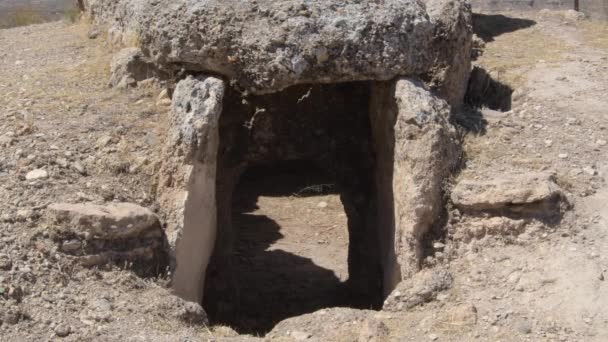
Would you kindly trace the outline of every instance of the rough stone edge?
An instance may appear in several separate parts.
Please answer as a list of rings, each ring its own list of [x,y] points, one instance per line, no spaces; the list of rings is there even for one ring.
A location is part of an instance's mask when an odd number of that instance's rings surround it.
[[[163,152],[164,162],[161,168],[158,196],[167,226],[166,231],[170,248],[173,273],[173,286],[175,293],[190,301],[202,302],[202,286],[204,282],[205,268],[211,255],[215,241],[216,217],[215,189],[216,157],[219,144],[219,120],[222,110],[222,104],[225,88],[224,82],[216,78],[201,76],[197,78],[190,76],[178,83],[174,93],[167,141]],[[211,208],[207,212],[212,214],[202,217],[204,207]],[[202,241],[208,241],[207,246],[200,245]],[[188,255],[192,252],[199,254]]]
[[[389,145],[377,144],[378,166],[377,179],[379,206],[386,208],[387,212],[379,212],[379,234],[392,237],[393,241],[384,241],[380,239],[384,269],[384,295],[390,293],[400,281],[410,278],[419,271],[423,256],[422,239],[441,218],[447,202],[445,186],[460,157],[459,147],[455,128],[449,122],[450,108],[447,103],[431,93],[422,82],[414,78],[400,78],[388,90],[379,85],[375,90],[372,117],[374,139],[377,143],[384,141]],[[387,167],[392,169],[392,175],[385,174]]]

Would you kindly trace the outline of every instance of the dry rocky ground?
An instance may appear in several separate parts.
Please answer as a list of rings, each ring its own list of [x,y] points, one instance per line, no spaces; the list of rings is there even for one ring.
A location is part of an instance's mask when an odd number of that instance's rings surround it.
[[[265,338],[278,340],[349,341],[604,341],[608,339],[608,294],[604,277],[608,275],[608,186],[608,114],[606,107],[608,84],[608,26],[553,13],[525,16],[512,13],[490,19],[503,21],[501,25],[483,27],[486,47],[476,63],[515,89],[511,110],[501,112],[487,109],[459,116],[463,126],[466,160],[455,180],[445,231],[439,231],[429,247],[426,269],[386,300],[384,312],[331,307],[280,322]],[[197,323],[196,309],[168,294],[166,271],[120,265],[85,268],[54,241],[50,205],[57,202],[82,203],[132,202],[155,211],[155,177],[167,108],[166,101],[158,100],[160,86],[146,81],[131,89],[108,88],[110,59],[113,51],[102,37],[87,39],[87,24],[52,23],[0,31],[0,207],[0,340],[141,341],[250,340],[258,337],[240,336],[230,328]],[[338,200],[333,194],[314,197],[293,196],[282,202],[271,196],[261,196],[253,214],[274,217],[281,226],[296,228],[282,230],[282,236],[269,250],[281,249],[311,259],[344,279],[344,216]],[[309,233],[297,228],[304,224],[315,226]]]

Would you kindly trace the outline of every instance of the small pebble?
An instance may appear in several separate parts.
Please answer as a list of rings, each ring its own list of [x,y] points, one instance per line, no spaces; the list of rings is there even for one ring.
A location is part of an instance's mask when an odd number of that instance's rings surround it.
[[[28,180],[32,180],[43,179],[48,178],[48,172],[42,169],[36,169],[27,173],[25,177],[27,181]]]
[[[68,336],[71,332],[71,327],[65,324],[58,324],[54,329],[55,334],[59,337],[64,337]]]

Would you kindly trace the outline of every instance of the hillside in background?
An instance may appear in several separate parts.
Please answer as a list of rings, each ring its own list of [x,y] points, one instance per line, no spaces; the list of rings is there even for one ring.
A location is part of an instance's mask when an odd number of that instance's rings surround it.
[[[0,28],[6,28],[44,22],[66,18],[71,18],[75,12],[75,0],[0,0]]]

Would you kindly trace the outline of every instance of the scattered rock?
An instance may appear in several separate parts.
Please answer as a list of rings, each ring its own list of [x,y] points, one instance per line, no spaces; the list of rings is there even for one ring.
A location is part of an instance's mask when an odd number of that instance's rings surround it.
[[[486,108],[483,108],[481,112],[484,118],[485,119],[489,121],[497,121],[502,120],[508,117],[509,113],[507,112],[503,112]]]
[[[550,214],[560,210],[560,204],[566,201],[565,195],[555,182],[554,177],[551,173],[527,173],[523,174],[500,174],[490,179],[463,179],[452,190],[451,199],[455,206],[463,211],[475,212],[484,211],[502,211],[524,213]]]
[[[19,303],[23,299],[24,293],[24,291],[22,287],[18,285],[10,285],[7,292],[6,293],[7,297],[14,300]]]
[[[3,322],[10,325],[14,325],[18,323],[22,319],[23,315],[22,313],[17,306],[10,306],[4,313],[1,320]]]
[[[522,319],[516,323],[516,327],[518,331],[522,334],[529,334],[532,332],[532,328],[531,324],[526,320]]]
[[[14,140],[13,138],[5,135],[1,136],[0,137],[0,147],[6,147],[11,146]]]
[[[133,203],[112,203],[105,205],[83,204],[56,203],[48,206],[48,212],[53,222],[62,228],[78,235],[86,235],[90,238],[109,239],[116,239],[134,237],[141,235],[141,234],[159,229],[160,224],[155,214],[149,210]]]
[[[384,303],[383,310],[390,311],[401,311],[410,309],[418,305],[434,300],[439,292],[449,289],[452,283],[452,277],[448,270],[443,268],[437,269],[424,269],[409,279],[403,280],[398,285],[387,298]]]
[[[82,248],[82,242],[78,240],[70,240],[62,243],[61,248],[61,250],[65,252],[70,253],[77,251]]]
[[[584,167],[583,170],[587,175],[593,176],[597,174],[597,171],[592,167]]]
[[[58,203],[50,205],[47,211],[50,221],[53,225],[53,238],[59,245],[61,251],[75,258],[85,267],[99,266],[113,262],[118,263],[144,261],[155,267],[164,267],[163,235],[157,217],[147,209],[131,203],[113,203],[106,205]]]
[[[95,146],[98,149],[100,149],[105,147],[109,145],[112,141],[112,137],[108,135],[104,135],[106,136],[103,136],[98,139],[97,140]]]
[[[480,239],[486,236],[514,236],[524,232],[526,225],[526,221],[524,220],[512,219],[500,216],[484,218],[473,217],[465,220],[456,226],[453,233],[454,239],[467,242],[473,239]]]
[[[10,257],[6,254],[2,253],[0,253],[0,270],[2,270],[7,271],[11,269],[12,265],[12,261]]]
[[[87,37],[90,39],[94,39],[98,38],[101,33],[100,29],[96,26],[92,26],[89,30],[87,34]]]
[[[63,168],[67,168],[68,166],[68,162],[65,158],[59,157],[55,160],[55,163],[59,166]]]
[[[301,331],[292,331],[290,335],[294,340],[298,341],[302,341],[307,340],[312,337],[312,335],[308,333]]]
[[[72,164],[72,168],[76,171],[82,175],[86,175],[86,170],[84,166],[79,162],[75,162],[73,163]]]
[[[54,329],[55,334],[59,337],[67,337],[71,332],[71,328],[69,325],[65,324],[58,324]]]
[[[438,320],[439,324],[446,327],[452,327],[457,326],[463,328],[467,327],[470,328],[477,324],[477,309],[474,305],[468,304],[462,304],[449,308],[443,312],[439,315]]]
[[[564,11],[563,16],[565,20],[570,21],[577,21],[584,20],[585,18],[585,14],[581,12],[571,9]]]
[[[163,89],[159,94],[156,101],[157,106],[166,107],[170,106],[172,103],[172,102],[167,89]]]
[[[26,180],[33,180],[44,179],[48,178],[48,173],[46,170],[40,169],[36,169],[27,173],[25,177]]]
[[[382,325],[376,325],[374,316],[377,312],[367,310],[363,310],[348,308],[340,308],[336,307],[316,311],[312,313],[286,319],[278,323],[264,338],[268,340],[294,340],[293,332],[299,331],[303,334],[296,334],[300,337],[316,341],[361,341],[361,337],[370,333],[379,337],[385,334]],[[370,329],[365,327],[367,320],[370,320]],[[384,341],[385,339],[378,338],[377,341]],[[361,329],[357,329],[360,325]]]
[[[159,73],[153,64],[147,59],[139,48],[127,48],[123,49],[115,55],[111,63],[111,76],[109,84],[112,87],[124,88],[134,86],[140,81],[147,79]]]
[[[376,342],[385,341],[388,337],[390,332],[387,326],[383,322],[372,318],[368,318],[363,324],[358,338],[358,342]]]
[[[186,302],[184,305],[184,309],[181,318],[186,321],[191,323],[204,324],[208,323],[206,314],[200,304],[193,302]]]

